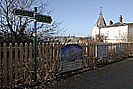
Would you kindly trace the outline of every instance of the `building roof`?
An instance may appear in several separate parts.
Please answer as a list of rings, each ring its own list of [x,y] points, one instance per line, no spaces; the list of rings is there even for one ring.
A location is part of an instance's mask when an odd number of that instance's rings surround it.
[[[95,25],[96,26],[100,28],[106,27],[106,24],[102,14],[101,12],[99,15],[99,17]]]
[[[128,23],[119,22],[112,24],[106,27],[111,27],[124,26],[129,25],[133,25],[133,23]]]
[[[122,26],[126,26],[126,24],[121,22],[117,22],[117,23],[112,24],[106,27],[113,27]]]
[[[133,25],[133,23],[124,23],[127,25]]]

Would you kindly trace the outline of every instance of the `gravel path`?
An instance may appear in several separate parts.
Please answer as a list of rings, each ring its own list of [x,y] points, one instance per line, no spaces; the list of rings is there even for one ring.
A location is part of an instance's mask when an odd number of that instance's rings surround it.
[[[130,58],[126,59],[122,61],[116,63],[110,64],[106,66],[96,69],[98,70],[93,70],[87,71],[83,73],[74,75],[70,77],[63,79],[60,81],[58,81],[58,83],[54,85],[48,86],[47,89],[133,89],[133,58]]]

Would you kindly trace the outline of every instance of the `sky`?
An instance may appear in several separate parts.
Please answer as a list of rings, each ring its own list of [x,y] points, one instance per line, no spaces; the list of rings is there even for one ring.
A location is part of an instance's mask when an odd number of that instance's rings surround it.
[[[129,22],[133,22],[133,0],[48,0],[49,4],[48,8],[51,9],[53,9],[53,11],[51,15],[54,20],[57,19],[59,20],[57,21],[62,21],[62,27],[65,27],[67,29],[63,34],[63,36],[68,36],[70,34],[71,36],[82,37],[87,37],[92,35],[92,29],[94,26],[98,18],[100,11],[100,7],[102,7],[102,11],[106,24],[108,25],[110,20],[111,20],[115,23],[119,21],[119,16],[122,15],[123,17],[123,21],[124,23]]]

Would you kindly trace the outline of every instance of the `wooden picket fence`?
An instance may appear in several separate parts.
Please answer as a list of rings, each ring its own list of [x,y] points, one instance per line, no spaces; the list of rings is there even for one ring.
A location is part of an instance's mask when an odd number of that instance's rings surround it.
[[[34,78],[33,59],[33,45],[32,43],[28,44],[27,43],[23,44],[22,43],[18,44],[17,43],[13,44],[12,43],[8,44],[5,43],[0,45],[0,88],[5,87],[11,87],[17,83],[19,82],[20,84],[27,83],[32,83]],[[37,46],[37,59],[36,57],[37,63],[37,78],[38,80],[47,81],[51,79],[55,79],[58,74],[59,76],[61,68],[60,65],[60,49],[67,44],[53,43],[39,43]],[[131,48],[133,47],[133,43],[112,43],[108,44],[108,56],[104,58],[97,59],[96,57],[96,53],[95,52],[97,43],[75,43],[83,47],[83,68],[89,68],[87,67],[93,68],[94,66],[101,65],[118,61],[125,57],[128,57],[129,53],[131,56],[133,53],[132,49]],[[119,54],[116,55],[115,52],[115,46],[118,45],[119,47]],[[124,52],[121,51],[122,44],[124,44]]]

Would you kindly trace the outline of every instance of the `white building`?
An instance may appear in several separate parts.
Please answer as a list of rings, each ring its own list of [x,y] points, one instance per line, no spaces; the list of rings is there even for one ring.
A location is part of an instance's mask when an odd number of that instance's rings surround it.
[[[96,38],[96,35],[101,35],[106,37],[106,39],[104,39],[104,42],[114,43],[119,42],[123,42],[127,41],[127,36],[129,33],[133,33],[133,23],[126,23],[122,22],[122,15],[120,15],[119,20],[119,22],[115,23],[114,23],[111,21],[110,21],[108,26],[107,27],[105,21],[101,12],[100,11],[99,17],[95,25],[92,30],[92,37]]]

